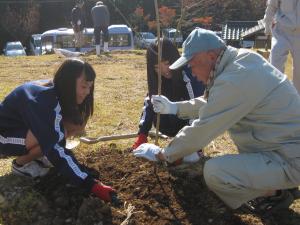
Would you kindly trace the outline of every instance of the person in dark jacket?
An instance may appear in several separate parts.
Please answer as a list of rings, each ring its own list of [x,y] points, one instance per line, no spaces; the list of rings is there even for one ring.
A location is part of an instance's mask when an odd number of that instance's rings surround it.
[[[78,1],[78,2],[74,8],[72,9],[71,18],[71,23],[73,28],[75,40],[75,51],[76,51],[80,52],[81,46],[82,48],[83,38],[83,30],[85,25],[84,22],[82,8],[84,4],[84,2],[82,1]]]
[[[108,9],[106,5],[104,5],[102,1],[98,1],[94,7],[92,8],[91,13],[93,21],[94,27],[94,33],[96,49],[96,53],[99,57],[100,53],[100,35],[102,30],[103,36],[103,42],[104,40],[103,48],[104,52],[108,52],[108,42],[109,36],[108,31],[108,27],[110,23],[110,14]]]
[[[191,71],[187,66],[179,70],[170,70],[169,66],[179,58],[180,56],[178,51],[174,44],[168,39],[162,39],[162,62],[160,62],[162,79],[161,94],[167,96],[174,101],[178,101],[189,100],[203,95],[205,87],[202,83],[198,81],[192,76]],[[158,45],[157,42],[152,44],[148,47],[146,55],[147,61],[147,71],[148,93],[144,101],[143,111],[140,119],[138,136],[131,148],[135,149],[140,145],[147,142],[147,137],[152,125],[156,126],[157,115],[153,110],[153,106],[151,102],[151,96],[157,94],[158,90],[158,76],[157,72],[158,70],[157,53]],[[160,115],[160,124],[159,131],[164,134],[170,137],[174,137],[182,127],[190,124],[193,121],[180,119],[175,115]]]
[[[15,155],[19,156],[12,162],[12,173],[33,178],[43,176],[50,170],[44,166],[41,161],[36,161],[42,156],[47,160],[63,175],[72,183],[94,194],[105,201],[111,201],[111,195],[114,191],[111,187],[103,185],[100,181],[96,180],[86,171],[81,166],[70,152],[66,150],[66,137],[75,133],[77,128],[79,132],[83,129],[89,118],[93,114],[94,94],[94,82],[96,75],[94,70],[89,63],[76,59],[66,59],[60,66],[54,76],[54,80],[47,83],[33,82],[26,83],[18,87],[9,94],[0,104],[0,155],[10,156]]]

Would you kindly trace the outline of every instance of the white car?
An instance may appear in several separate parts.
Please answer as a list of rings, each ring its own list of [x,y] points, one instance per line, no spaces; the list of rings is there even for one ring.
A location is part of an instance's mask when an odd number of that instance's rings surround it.
[[[183,42],[183,37],[181,31],[178,31],[174,28],[166,28],[168,29],[163,29],[162,34],[163,38],[166,38],[172,41],[173,42],[175,42],[178,47],[182,47],[181,46]]]
[[[149,48],[147,47],[151,45],[149,44],[155,43],[156,39],[157,39],[155,35],[153,33],[149,32],[140,32],[135,35],[135,44],[137,48]]]
[[[26,56],[26,53],[24,48],[21,42],[19,41],[15,41],[17,42],[7,42],[4,49],[3,49],[5,57],[6,56]]]

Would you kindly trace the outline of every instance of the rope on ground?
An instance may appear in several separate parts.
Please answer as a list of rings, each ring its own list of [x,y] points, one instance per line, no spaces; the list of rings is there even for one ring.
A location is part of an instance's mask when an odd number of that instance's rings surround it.
[[[134,214],[142,212],[143,211],[138,211],[134,212],[135,208],[135,206],[134,206],[130,203],[127,204],[127,202],[124,202],[124,207],[126,214],[126,219],[119,225],[126,225],[130,224],[130,220],[131,218]]]

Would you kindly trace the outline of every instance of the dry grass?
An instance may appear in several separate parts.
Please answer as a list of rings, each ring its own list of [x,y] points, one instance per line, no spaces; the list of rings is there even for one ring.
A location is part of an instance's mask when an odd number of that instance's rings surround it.
[[[285,73],[291,81],[292,79],[292,58],[290,54],[288,57],[288,59],[286,63],[285,69]]]
[[[95,111],[94,115],[87,125],[87,132],[88,136],[95,136],[117,134],[123,134],[137,131],[139,119],[144,98],[147,91],[146,84],[146,76],[145,51],[131,51],[133,52],[113,53],[107,56],[95,57],[97,56],[86,56],[82,58],[91,63],[95,69],[97,74],[95,94]],[[0,56],[0,76],[1,80],[0,87],[0,100],[17,86],[27,81],[41,79],[51,79],[54,72],[57,67],[64,59],[55,55],[37,56],[10,58]],[[227,134],[224,134],[216,139],[207,146],[205,150],[206,155],[213,156],[236,152],[236,148]],[[120,149],[125,149],[130,147],[133,143],[133,139],[119,141],[98,143],[94,145],[89,145],[81,144],[77,149],[78,154],[93,150],[99,149],[103,146]],[[11,159],[0,159],[0,176],[7,174],[10,170]],[[291,78],[291,63],[290,57],[287,66],[287,75]],[[300,202],[296,201],[293,206],[294,211],[300,212]],[[168,142],[162,142],[162,146]]]
[[[147,91],[146,82],[146,74],[145,51],[140,50],[130,52],[114,53],[107,56],[95,57],[97,56],[85,56],[82,58],[92,64],[97,74],[95,85],[95,111],[94,115],[90,120],[87,126],[87,135],[93,137],[105,135],[130,133],[137,131],[139,119],[144,98]],[[56,55],[37,56],[19,57],[13,58],[0,56],[0,76],[1,80],[0,89],[0,100],[17,86],[27,81],[42,79],[51,79],[53,74],[58,66],[64,59]],[[235,152],[236,149],[228,135],[225,134],[215,140],[206,148],[206,152],[212,155],[216,155]],[[109,145],[114,148],[125,149],[132,145],[134,139],[123,140],[111,142],[105,142],[94,145],[90,145],[80,144],[79,151],[99,149],[103,145]],[[287,66],[287,74],[291,78],[291,62],[290,57]],[[161,143],[163,146],[166,142]]]

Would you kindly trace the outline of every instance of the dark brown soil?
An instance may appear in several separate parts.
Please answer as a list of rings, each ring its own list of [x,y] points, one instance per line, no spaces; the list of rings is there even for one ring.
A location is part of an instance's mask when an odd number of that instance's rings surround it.
[[[300,218],[292,211],[283,212],[268,218],[262,218],[245,214],[240,214],[229,209],[211,192],[207,188],[201,175],[201,163],[192,167],[167,168],[166,166],[137,159],[128,151],[102,149],[99,151],[81,155],[77,157],[91,172],[97,178],[105,184],[113,186],[117,191],[120,204],[105,203],[95,197],[91,196],[75,187],[66,183],[65,179],[53,170],[45,178],[27,185],[34,187],[32,191],[38,193],[38,201],[31,203],[26,217],[15,212],[2,210],[3,224],[22,225],[30,224],[37,225],[60,225],[65,224],[86,225],[121,224],[129,214],[130,208],[132,214],[125,224],[147,224],[163,225],[172,224],[176,225],[183,224],[210,224],[225,225],[246,224],[298,224],[294,222]],[[293,218],[293,222],[289,223],[288,218]],[[32,192],[27,190],[26,195]]]

